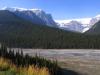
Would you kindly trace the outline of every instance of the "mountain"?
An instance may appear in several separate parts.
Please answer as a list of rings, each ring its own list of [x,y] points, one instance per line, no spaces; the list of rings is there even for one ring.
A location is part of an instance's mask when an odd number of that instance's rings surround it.
[[[78,19],[66,20],[55,20],[57,23],[59,27],[59,28],[63,29],[62,28],[66,30],[74,31],[83,33],[90,29],[92,26],[100,20],[100,15],[98,15],[92,18],[82,18]]]
[[[96,16],[90,20],[90,24],[93,25],[99,21],[100,21],[100,15],[98,15]]]
[[[20,17],[29,21],[33,22],[35,24],[46,25],[52,27],[56,27],[56,24],[53,19],[51,15],[52,14],[48,14],[43,11],[44,10],[38,9],[29,9],[19,8],[15,8],[17,7],[13,8],[6,7],[1,10],[7,10],[14,13],[15,14]]]
[[[83,33],[90,29],[92,26],[100,20],[100,15],[98,15],[92,18],[82,18],[78,19],[64,20],[56,20],[54,21],[51,15],[52,14],[49,14],[40,9],[30,9],[20,8],[14,7],[12,8],[6,7],[1,10],[7,10],[13,13],[17,16],[21,18],[26,19],[28,21],[32,22],[34,24],[41,25],[45,25],[51,27],[53,27],[65,30],[74,32],[78,32]]]
[[[100,35],[100,21],[95,24],[94,23],[94,27],[93,25],[87,32],[84,33],[87,34],[96,35]]]
[[[8,24],[12,22],[12,23],[17,22],[21,22],[20,18],[18,17],[14,14],[6,10],[2,11],[1,9],[0,12],[0,22],[1,26],[3,24]]]
[[[16,30],[20,30],[19,31],[23,29],[25,30],[29,29],[27,28],[30,27],[34,25],[34,24],[29,21],[28,21],[17,16],[13,13],[7,10],[0,10],[0,34],[1,34],[0,36],[3,37],[1,36],[2,34],[5,35],[9,35],[7,33],[11,32],[9,33],[13,32],[17,32],[15,33],[19,32]],[[25,27],[26,27],[26,28],[25,29]]]
[[[94,35],[99,35],[100,33],[100,15],[95,16],[97,17],[92,18],[92,21],[91,19],[90,24],[94,24],[95,25],[91,26],[91,28],[87,31],[84,33]]]
[[[80,22],[76,21],[70,21],[69,23],[63,24],[62,25],[60,28],[66,30],[79,32],[83,32],[82,31],[84,28]]]

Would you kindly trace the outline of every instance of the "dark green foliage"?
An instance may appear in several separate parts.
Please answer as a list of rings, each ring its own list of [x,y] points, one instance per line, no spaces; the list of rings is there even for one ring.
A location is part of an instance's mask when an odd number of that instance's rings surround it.
[[[21,67],[26,67],[30,65],[35,65],[41,68],[43,67],[47,67],[49,70],[51,74],[52,75],[61,75],[61,72],[59,66],[57,65],[57,61],[52,61],[44,59],[46,58],[37,57],[39,56],[32,57],[26,54],[27,55],[23,55],[23,54],[22,50],[21,52],[15,52],[12,50],[7,50],[7,49],[3,44],[2,47],[0,49],[0,57],[1,57],[11,60],[13,64],[14,64],[18,67],[23,66]]]
[[[19,27],[15,26],[17,27],[13,28],[13,30],[8,28],[9,30],[8,32],[4,33],[3,32],[0,36],[0,42],[4,43],[2,42],[6,43],[7,46],[10,47],[28,48],[35,48],[50,49],[64,49],[68,48],[66,49],[70,48],[72,49],[73,47],[73,49],[77,48],[81,49],[80,48],[86,49],[90,48],[94,48],[98,49],[100,48],[99,44],[100,46],[100,36],[98,35],[89,35],[74,33],[61,30],[54,28],[45,27],[41,26],[37,26],[33,25],[34,26],[28,26],[30,27],[23,25],[25,26]]]

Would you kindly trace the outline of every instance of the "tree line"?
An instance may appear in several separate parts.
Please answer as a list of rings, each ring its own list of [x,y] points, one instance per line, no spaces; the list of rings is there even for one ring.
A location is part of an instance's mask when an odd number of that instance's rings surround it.
[[[50,49],[75,49],[75,48],[79,49],[83,48],[81,49],[100,49],[100,35],[89,35],[78,33],[66,31],[56,28],[49,27],[41,25],[29,24],[25,22],[24,24],[24,22],[18,23],[14,22],[16,23],[9,23],[5,24],[5,23],[2,25],[0,25],[0,41],[1,43],[5,43],[7,47],[11,47],[24,48],[33,48]]]

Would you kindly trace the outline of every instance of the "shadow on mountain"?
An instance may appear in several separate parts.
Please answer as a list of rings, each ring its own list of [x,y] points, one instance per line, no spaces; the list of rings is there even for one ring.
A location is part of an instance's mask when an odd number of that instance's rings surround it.
[[[64,74],[61,75],[80,75],[80,74],[74,71],[65,69],[62,69],[62,73]]]

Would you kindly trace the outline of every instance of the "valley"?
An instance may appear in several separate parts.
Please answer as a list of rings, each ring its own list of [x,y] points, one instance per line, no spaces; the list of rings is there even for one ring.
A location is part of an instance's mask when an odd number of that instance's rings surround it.
[[[1,60],[5,60],[5,58],[11,62],[13,63],[9,65],[8,61],[3,61],[3,62],[8,63],[8,67],[13,64],[15,65],[17,69],[15,70],[14,71],[14,72],[20,69],[18,68],[21,67],[23,71],[23,65],[27,70],[29,67],[29,65],[33,66],[31,65],[37,66],[38,64],[38,68],[36,69],[40,69],[41,67],[45,67],[45,69],[47,68],[50,72],[51,74],[49,75],[100,75],[99,69],[100,69],[100,23],[100,16],[97,16],[93,18],[75,19],[71,20],[67,23],[63,23],[59,24],[57,21],[53,20],[52,16],[44,11],[40,9],[33,9],[13,8],[6,8],[2,10],[0,10],[0,44],[3,45],[1,49]],[[2,72],[2,64],[4,65],[3,68],[4,72],[2,73],[4,73],[10,69],[14,68],[14,66],[13,66],[9,68],[5,69],[5,64],[3,64],[0,60],[1,64],[1,74]],[[6,47],[7,48],[13,50],[15,51],[7,51]],[[83,30],[87,30],[87,31],[83,33]],[[17,52],[16,54],[13,52]],[[35,69],[35,68],[31,68],[33,69],[31,70]],[[44,71],[47,72],[48,74],[48,71]],[[33,74],[35,72],[34,70]],[[17,73],[20,74],[20,72]],[[32,74],[27,74],[30,75]],[[43,75],[45,74],[40,74]],[[57,63],[56,61],[57,59]],[[56,68],[56,72],[55,70]]]

